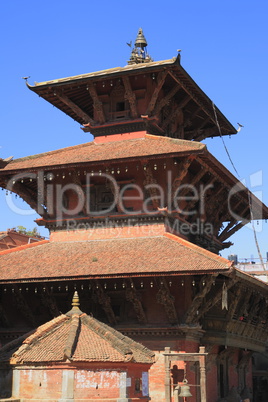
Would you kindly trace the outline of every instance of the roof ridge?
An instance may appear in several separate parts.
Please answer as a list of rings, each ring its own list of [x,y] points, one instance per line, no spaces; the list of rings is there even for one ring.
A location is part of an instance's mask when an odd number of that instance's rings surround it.
[[[116,144],[124,142],[125,144],[131,142],[129,141],[133,141],[144,140],[146,136],[146,133],[144,137],[129,138],[125,139],[121,139],[113,141],[101,142],[95,142],[95,139],[93,142],[94,145],[97,146],[105,146],[109,144],[116,143]],[[99,138],[101,137],[96,137]],[[164,136],[163,138],[165,138]]]
[[[54,329],[60,324],[69,319],[65,314],[61,314],[48,322],[40,326],[28,337],[24,340],[23,344],[29,344],[33,342],[38,340],[49,333]]]
[[[77,338],[78,332],[81,325],[80,320],[80,313],[78,312],[77,314],[73,314],[71,317],[71,321],[70,328],[67,340],[65,345],[64,352],[64,357],[70,359],[72,355],[75,348],[75,342]]]
[[[212,260],[217,260],[220,262],[225,263],[227,268],[229,269],[234,265],[233,261],[230,261],[221,256],[218,255],[212,252],[194,244],[180,237],[168,232],[164,232],[163,235],[168,238],[179,243],[184,246],[190,248],[195,252],[199,254],[205,255],[208,258]]]
[[[52,244],[59,243],[63,244],[78,243],[100,242],[113,241],[127,240],[140,239],[144,239],[144,238],[148,239],[155,238],[160,238],[164,236],[162,235],[158,235],[152,236],[146,235],[148,236],[139,236],[125,237],[105,238],[97,239],[77,240],[73,240],[67,241],[69,240],[62,241],[56,240],[48,241]],[[1,256],[1,251],[0,254]]]
[[[20,355],[25,351],[30,349],[32,345],[39,341],[39,340],[45,336],[49,335],[52,331],[57,329],[59,325],[60,324],[64,323],[67,319],[66,315],[62,314],[61,315],[40,326],[34,330],[30,332],[30,335],[25,337],[25,338],[21,344],[21,345],[13,354],[10,362],[13,363],[17,363],[22,360]]]
[[[117,351],[123,355],[129,354],[133,354],[132,350],[125,345],[123,341],[123,339],[126,337],[114,329],[103,323],[94,318],[87,315],[85,315],[81,317],[81,321],[91,330],[93,331],[104,340],[112,344],[112,348],[113,346]]]
[[[198,141],[194,141],[177,138],[168,137],[168,136],[155,135],[147,133],[145,135],[145,139],[146,138],[154,140],[159,140],[159,139],[180,144],[186,144],[190,146],[202,149],[207,150],[207,145]]]
[[[85,314],[84,316],[81,316],[81,319],[87,327],[95,332],[99,336],[104,340],[111,343],[112,347],[125,356],[125,359],[128,361],[132,359],[125,355],[132,355],[134,359],[135,353],[135,349],[144,354],[148,356],[152,359],[155,354],[144,346],[138,343],[132,339],[124,335],[115,329],[110,327],[106,324],[101,322],[96,319]]]
[[[27,83],[28,88],[34,91],[37,87],[56,84],[59,84],[72,81],[73,80],[81,79],[85,79],[101,75],[104,75],[108,73],[113,73],[126,71],[130,70],[145,69],[143,68],[167,64],[173,64],[177,61],[176,57],[172,57],[174,58],[164,60],[156,61],[151,62],[131,65],[121,66],[101,70],[94,72],[79,74],[78,75],[65,77],[52,80],[40,82],[35,83],[35,85],[31,85]]]
[[[3,255],[18,251],[22,251],[22,250],[30,248],[39,246],[50,242],[50,240],[43,240],[39,241],[36,242],[32,243],[31,243],[24,245],[18,246],[11,249],[4,250],[0,251],[0,256]]]

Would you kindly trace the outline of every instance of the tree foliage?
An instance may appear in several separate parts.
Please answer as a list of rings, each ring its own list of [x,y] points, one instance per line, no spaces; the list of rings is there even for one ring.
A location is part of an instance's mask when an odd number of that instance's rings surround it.
[[[16,228],[18,233],[24,234],[32,237],[36,237],[40,236],[40,232],[39,234],[37,227],[34,227],[34,228],[30,230],[26,228],[23,226],[17,226],[17,228]]]

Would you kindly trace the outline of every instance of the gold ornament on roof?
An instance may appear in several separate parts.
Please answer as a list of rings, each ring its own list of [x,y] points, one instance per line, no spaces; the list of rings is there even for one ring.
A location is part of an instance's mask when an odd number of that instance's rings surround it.
[[[143,33],[142,27],[141,29],[140,27],[135,41],[135,44],[133,49],[132,49],[130,58],[128,62],[128,64],[132,64],[147,63],[154,61],[153,60],[149,55],[146,48],[147,46],[147,42]],[[127,45],[131,47],[132,43],[132,40],[129,44],[128,42]]]

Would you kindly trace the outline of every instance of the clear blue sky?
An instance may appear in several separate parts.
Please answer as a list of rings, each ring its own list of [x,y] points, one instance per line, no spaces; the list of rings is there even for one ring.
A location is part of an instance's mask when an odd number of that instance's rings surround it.
[[[129,48],[125,43],[135,39],[139,27],[143,28],[148,44],[148,51],[155,61],[172,58],[177,55],[177,49],[181,49],[182,65],[197,83],[236,128],[238,122],[245,125],[241,132],[231,138],[224,139],[241,178],[245,178],[251,190],[261,192],[264,202],[268,205],[268,168],[267,164],[268,132],[267,118],[268,106],[268,82],[267,78],[268,64],[268,1],[228,0],[221,2],[206,0],[183,1],[173,0],[166,2],[154,1],[132,2],[120,0],[113,2],[107,0],[96,2],[82,0],[48,1],[12,1],[1,4],[1,24],[0,28],[1,48],[1,122],[0,157],[4,158],[12,155],[16,158],[90,141],[92,137],[81,130],[78,124],[27,89],[21,77],[30,76],[29,83],[33,83],[125,65],[129,55]],[[236,244],[222,254],[237,253],[241,258],[258,257],[252,231],[245,227],[231,239]],[[6,203],[5,192],[0,191],[0,230],[21,225],[32,228],[37,215],[25,217],[12,213]],[[233,168],[226,155],[220,137],[206,142],[210,151],[234,174]],[[257,225],[259,245],[264,256],[268,250],[268,223]],[[262,171],[262,184],[252,180],[255,187],[251,188],[250,177],[258,171]],[[48,232],[41,231],[45,236]]]

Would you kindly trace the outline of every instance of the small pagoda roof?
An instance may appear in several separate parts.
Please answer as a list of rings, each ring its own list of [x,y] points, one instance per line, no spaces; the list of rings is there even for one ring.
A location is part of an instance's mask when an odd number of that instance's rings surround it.
[[[38,364],[42,363],[42,365],[66,361],[92,363],[133,363],[152,364],[154,361],[154,353],[142,345],[123,335],[114,329],[92,317],[82,312],[79,308],[79,301],[76,291],[73,300],[73,308],[67,313],[59,316],[39,327],[35,330],[5,345],[0,351],[0,361],[5,362],[9,361],[12,364],[17,365]]]
[[[119,67],[58,79],[36,83],[32,85],[27,84],[29,89],[68,115],[83,126],[84,131],[89,131],[96,135],[102,134],[113,126],[114,132],[121,132],[129,127],[129,131],[137,131],[137,127],[146,127],[145,117],[154,117],[149,105],[155,103],[153,94],[151,100],[147,99],[147,116],[137,114],[120,122],[113,122],[102,114],[102,121],[98,121],[94,115],[94,109],[101,106],[100,96],[109,94],[112,86],[119,81],[124,83],[126,93],[130,103],[136,99],[130,81],[137,79],[143,80],[143,77],[155,77],[159,90],[163,89],[165,94],[169,94],[175,89],[173,98],[177,106],[178,110],[186,106],[187,112],[187,120],[193,119],[191,124],[187,126],[186,138],[197,140],[201,134],[202,139],[210,136],[229,135],[236,134],[237,131],[210,99],[183,68],[180,63],[180,56],[167,60],[128,65],[124,67]],[[161,135],[165,132],[165,127],[159,126],[157,122],[150,127],[151,133]],[[138,88],[146,90],[146,85],[144,84]],[[180,90],[180,94],[176,94],[176,86]],[[156,76],[165,75],[157,81]],[[195,133],[201,128],[202,134]],[[122,123],[126,123],[124,129]],[[90,89],[93,84],[94,90]]]
[[[29,280],[37,282],[41,280],[71,280],[75,278],[80,279],[91,279],[121,277],[150,276],[196,274],[228,272],[233,264],[228,260],[170,233],[157,236],[106,239],[83,241],[42,241],[33,245],[25,246],[12,250],[0,252],[0,283],[17,282],[24,280]]]

